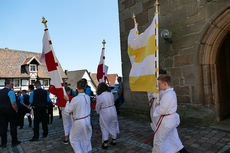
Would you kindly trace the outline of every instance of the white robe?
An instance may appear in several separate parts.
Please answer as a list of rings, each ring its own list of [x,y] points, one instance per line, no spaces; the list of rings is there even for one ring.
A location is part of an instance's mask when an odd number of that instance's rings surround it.
[[[75,153],[86,153],[92,150],[91,142],[92,130],[91,124],[90,121],[90,111],[90,97],[84,93],[79,93],[78,96],[74,97],[69,105],[67,106],[66,107],[65,111],[69,113],[73,112],[73,122],[70,134],[70,141],[71,145],[73,148]],[[79,118],[83,118],[85,119],[80,119]],[[75,119],[79,119],[78,121]]]
[[[164,117],[160,126],[158,130],[155,135],[153,143],[153,148],[152,152],[155,153],[175,153],[182,149],[184,147],[178,135],[178,133],[176,127],[179,125],[180,121],[179,116],[176,112],[177,108],[177,101],[176,94],[173,89],[174,88],[169,88],[163,93],[160,102],[160,106],[156,106],[153,116],[155,117],[159,117],[162,115],[167,114],[171,114],[169,115]]]
[[[72,126],[72,119],[70,114],[69,116],[69,113],[65,111],[65,107],[60,107],[61,112],[62,110],[61,114],[62,112],[62,117],[64,130],[65,136],[69,136],[70,134],[70,133]],[[70,105],[69,104],[69,101],[67,101],[66,106]]]
[[[112,93],[110,92],[103,92],[103,93],[96,97],[96,110],[99,115],[100,129],[101,127],[102,135],[102,142],[108,140],[109,138],[109,134],[111,135],[113,139],[116,139],[117,135],[119,132],[119,127],[118,122],[116,109],[114,105],[114,97]]]

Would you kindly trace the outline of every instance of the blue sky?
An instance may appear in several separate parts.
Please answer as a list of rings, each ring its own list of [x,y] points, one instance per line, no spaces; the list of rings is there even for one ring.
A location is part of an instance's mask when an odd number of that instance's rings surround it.
[[[48,23],[47,23],[50,35],[53,45],[55,53],[63,68],[63,69],[72,70],[86,69],[90,72],[96,72],[100,57],[102,45],[102,40],[105,39],[107,43],[105,48],[105,64],[109,66],[108,73],[117,73],[121,76],[121,66],[120,43],[119,29],[118,6],[117,0],[1,0],[0,5],[0,48],[5,48],[36,52],[42,52],[42,39],[44,31],[44,25],[41,23],[43,15],[47,19]]]

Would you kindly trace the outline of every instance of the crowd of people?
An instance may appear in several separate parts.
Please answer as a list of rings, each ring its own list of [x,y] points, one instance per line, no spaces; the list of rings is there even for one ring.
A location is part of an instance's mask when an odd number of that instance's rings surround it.
[[[90,116],[91,112],[92,105],[96,105],[95,109],[99,116],[99,122],[102,134],[102,148],[107,150],[108,146],[109,136],[111,135],[112,138],[111,143],[112,145],[116,145],[116,137],[119,132],[119,128],[116,109],[113,95],[107,84],[101,83],[98,85],[96,99],[96,104],[92,102],[92,92],[90,88],[87,84],[87,79],[82,79],[77,82],[77,93],[68,87],[66,87],[66,91],[68,95],[68,99],[66,103],[65,107],[60,107],[62,114],[63,123],[65,138],[63,142],[66,144],[70,143],[72,147],[75,152],[86,153],[92,150],[91,140],[92,132],[92,128]]]
[[[97,102],[92,102],[92,97],[93,93],[87,83],[87,79],[82,79],[77,82],[77,90],[72,89],[65,83],[65,89],[68,96],[63,107],[59,107],[64,129],[64,138],[63,143],[68,144],[70,143],[74,151],[83,153],[92,150],[91,142],[92,130],[90,116],[92,104],[96,106],[96,111],[100,117],[100,125],[102,133],[102,148],[104,149],[108,148],[109,134],[112,138],[111,144],[116,146],[116,138],[119,131],[117,116],[113,94],[111,92],[107,84],[103,83],[100,83],[97,90]],[[33,110],[33,138],[29,141],[38,141],[40,137],[39,130],[39,125],[41,122],[43,131],[42,136],[45,139],[48,135],[48,123],[53,121],[53,110],[54,104],[51,100],[48,91],[42,89],[40,81],[36,81],[34,85],[29,85],[29,94],[24,90],[15,94],[13,90],[13,84],[11,80],[5,80],[5,88],[0,90],[0,125],[1,147],[5,148],[7,144],[7,133],[8,123],[10,123],[10,131],[12,139],[12,145],[13,147],[21,143],[17,137],[17,127],[23,130],[25,115],[28,119],[29,127],[32,127],[32,123],[31,110]]]
[[[40,80],[35,82],[35,91],[33,86],[29,86],[30,94],[29,96],[24,90],[16,96],[13,90],[13,83],[9,80],[5,80],[5,88],[0,90],[0,123],[1,147],[6,147],[7,141],[7,131],[8,123],[10,123],[10,131],[12,139],[12,147],[21,144],[17,137],[17,126],[23,129],[24,123],[24,117],[27,116],[30,128],[32,125],[32,120],[30,114],[31,109],[32,107],[34,116],[33,127],[34,135],[30,141],[38,141],[40,137],[39,132],[39,124],[42,123],[43,134],[43,138],[47,137],[48,133],[48,112],[52,112],[53,108],[53,104],[49,96],[49,92],[41,88]],[[65,89],[67,93],[68,97],[65,97],[66,103],[60,108],[60,113],[62,117],[64,130],[64,138],[63,143],[66,144],[70,143],[75,153],[86,153],[92,150],[91,140],[92,132],[92,127],[90,118],[92,105],[92,99],[89,97],[93,95],[86,79],[82,79],[77,82],[77,87],[76,91],[72,89],[65,83]],[[150,108],[153,116],[152,119],[152,128],[154,132],[153,139],[153,153],[174,153],[178,152],[183,153],[189,153],[184,147],[178,135],[177,128],[180,122],[179,115],[176,113],[177,109],[177,100],[175,91],[171,87],[171,77],[165,74],[159,77],[160,100],[155,102],[154,96],[149,102]],[[118,78],[119,86],[119,101],[117,107],[115,107],[114,97],[110,89],[107,84],[102,82],[98,86],[96,93],[96,99],[95,110],[99,115],[99,123],[102,134],[102,148],[107,150],[109,141],[111,145],[116,145],[116,140],[119,133],[119,124],[117,114],[119,110],[119,106],[124,102],[123,93],[123,84],[120,77]],[[53,119],[51,118],[51,124]]]

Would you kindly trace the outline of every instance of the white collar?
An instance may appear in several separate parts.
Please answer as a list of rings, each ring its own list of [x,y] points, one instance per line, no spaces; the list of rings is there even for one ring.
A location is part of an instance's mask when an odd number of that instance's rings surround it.
[[[175,89],[171,88],[169,88],[165,90],[165,92],[168,91],[173,91]]]
[[[86,94],[84,92],[80,92],[79,95],[81,95]]]

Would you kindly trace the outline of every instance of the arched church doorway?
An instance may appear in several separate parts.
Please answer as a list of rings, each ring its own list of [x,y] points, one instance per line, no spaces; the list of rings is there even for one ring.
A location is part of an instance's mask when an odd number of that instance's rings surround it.
[[[204,105],[208,106],[215,109],[216,113],[216,121],[220,121],[226,118],[230,117],[230,8],[228,8],[219,16],[212,22],[202,39],[200,47],[199,61],[201,66],[202,76],[203,97]]]
[[[217,58],[216,61],[217,77],[218,85],[218,93],[220,108],[220,119],[221,119],[229,118],[230,116],[230,32],[228,32],[228,33],[225,40],[224,40],[222,45],[221,45],[216,57]]]
[[[222,119],[229,118],[230,116],[230,31],[220,48],[216,58],[217,58],[216,62],[217,74],[218,86],[218,90],[220,110],[220,119]]]

